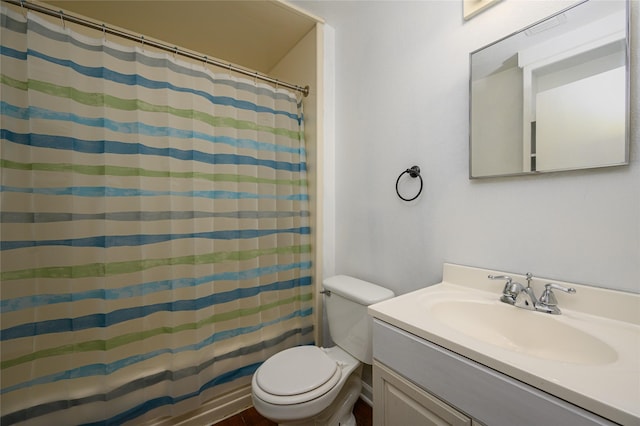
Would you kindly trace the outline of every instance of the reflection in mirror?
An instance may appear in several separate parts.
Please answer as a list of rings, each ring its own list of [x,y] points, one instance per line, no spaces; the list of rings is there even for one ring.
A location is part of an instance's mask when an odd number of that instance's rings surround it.
[[[629,81],[628,2],[624,0],[597,1],[588,0],[470,54],[471,79],[470,84],[470,178],[537,173],[628,164]]]

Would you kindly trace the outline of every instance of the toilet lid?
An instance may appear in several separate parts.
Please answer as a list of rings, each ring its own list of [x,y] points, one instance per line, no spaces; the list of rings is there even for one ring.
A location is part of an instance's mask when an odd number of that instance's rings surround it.
[[[335,377],[338,366],[335,361],[330,358],[319,348],[315,346],[301,346],[282,351],[273,356],[263,363],[256,373],[256,380],[261,389],[272,395],[283,396],[289,396],[298,395],[310,392],[320,387]]]

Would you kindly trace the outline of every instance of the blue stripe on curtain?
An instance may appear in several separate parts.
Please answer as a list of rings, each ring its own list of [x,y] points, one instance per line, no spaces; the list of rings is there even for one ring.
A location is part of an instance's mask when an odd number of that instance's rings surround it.
[[[102,213],[93,214],[41,212],[37,213],[4,211],[0,213],[0,223],[33,223],[64,222],[74,220],[100,220],[123,221],[152,221],[178,219],[213,218],[217,217],[222,218],[254,219],[265,218],[281,218],[298,216],[303,217],[309,217],[309,211],[245,211],[223,212],[183,211],[145,212],[141,211]]]
[[[121,122],[103,118],[97,118],[85,117],[74,114],[30,106],[25,108],[12,105],[2,101],[0,105],[0,111],[5,117],[25,120],[38,118],[72,123],[92,127],[96,127],[127,134],[135,133],[147,136],[165,136],[177,139],[197,139],[214,143],[220,143],[239,148],[245,148],[258,150],[293,153],[297,154],[304,153],[304,147],[294,147],[265,143],[248,139],[238,139],[227,136],[218,136],[189,129],[185,130],[177,129],[164,126],[154,126],[139,122]],[[14,136],[14,142],[19,143],[23,139],[18,136]]]
[[[28,247],[47,246],[99,247],[104,248],[122,246],[138,246],[181,239],[192,239],[196,238],[207,239],[233,240],[238,239],[256,238],[262,236],[287,233],[310,234],[310,227],[298,227],[300,228],[278,229],[249,229],[217,231],[179,234],[129,235],[97,236],[84,238],[68,239],[25,241],[0,241],[0,250],[11,250]]]
[[[61,150],[68,150],[85,153],[98,154],[104,154],[108,153],[126,155],[126,154],[135,155],[164,156],[184,160],[202,162],[208,164],[218,164],[251,165],[269,167],[289,171],[306,171],[306,163],[295,163],[280,161],[266,160],[243,155],[229,154],[213,154],[192,150],[185,150],[174,148],[156,148],[137,143],[127,143],[104,140],[84,140],[62,136],[35,134],[19,134],[3,128],[0,132],[1,138],[7,141],[28,146]]]
[[[250,383],[252,373],[268,356],[287,347],[313,343],[312,249],[302,104],[293,93],[224,74],[216,74],[202,65],[183,62],[169,56],[77,34],[29,14],[27,18],[2,6],[0,48],[1,118],[0,211],[0,286],[0,395],[1,425],[135,424],[159,417],[183,415],[206,402]]]
[[[308,194],[297,194],[281,195],[226,191],[157,191],[143,190],[136,188],[91,187],[81,186],[50,188],[16,187],[8,186],[0,186],[0,192],[48,195],[72,195],[80,197],[148,197],[163,196],[186,197],[204,198],[213,199],[268,199],[291,200],[308,200]]]
[[[106,327],[131,320],[144,317],[159,312],[193,311],[209,307],[221,303],[225,303],[258,294],[255,290],[244,292],[243,296],[239,296],[240,291],[235,290],[221,294],[214,294],[195,300],[179,300],[163,303],[138,306],[101,314],[97,314],[74,318],[68,318],[36,322],[3,329],[0,337],[1,341],[46,334],[80,330],[97,327]],[[311,284],[309,276],[300,279],[263,286],[259,286],[266,291],[270,288],[275,288],[279,290],[298,287]],[[234,296],[231,300],[230,295]]]
[[[294,264],[275,265],[237,272],[229,272],[194,278],[184,278],[173,280],[167,280],[143,283],[116,289],[103,289],[61,294],[41,294],[4,300],[0,301],[0,309],[4,312],[18,311],[23,309],[46,305],[76,301],[87,299],[117,300],[139,295],[146,295],[167,290],[197,286],[211,283],[215,281],[232,281],[245,280],[265,275],[297,269],[302,270],[309,270],[312,262],[299,262]],[[261,292],[293,288],[294,280],[233,290],[217,293],[203,298],[202,307],[218,303],[226,303],[240,298],[255,296]],[[302,285],[311,285],[310,277],[304,277],[297,280]],[[195,304],[201,305],[196,299]]]

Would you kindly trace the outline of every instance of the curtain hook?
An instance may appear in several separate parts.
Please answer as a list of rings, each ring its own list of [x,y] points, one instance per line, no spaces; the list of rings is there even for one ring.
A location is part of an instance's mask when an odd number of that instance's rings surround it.
[[[208,59],[206,55],[204,56],[203,57],[203,68],[207,69],[206,68],[206,67],[208,60]]]
[[[103,38],[105,42],[107,41],[106,36],[106,27],[104,23],[102,25]]]
[[[63,28],[64,29],[66,29],[66,27],[64,19],[64,14],[63,10],[59,10],[59,13]]]
[[[26,16],[25,7],[24,9],[24,4],[25,0],[20,0],[20,4],[22,13],[25,17]]]
[[[255,72],[254,81],[254,85],[257,86],[258,84],[258,72]]]
[[[144,37],[145,36],[141,35],[140,34],[141,46],[142,51],[144,51]]]
[[[174,46],[174,59],[177,59],[178,51],[178,47],[176,46]]]
[[[279,88],[279,81],[280,80],[276,79],[275,84],[275,91],[277,92]]]

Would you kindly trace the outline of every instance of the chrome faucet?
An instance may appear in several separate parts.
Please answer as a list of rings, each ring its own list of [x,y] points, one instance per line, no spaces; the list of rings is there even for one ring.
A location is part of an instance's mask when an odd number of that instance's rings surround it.
[[[529,310],[536,310],[536,297],[533,289],[531,286],[532,274],[528,272],[526,274],[527,286],[520,291],[517,296],[515,300],[515,306]]]
[[[539,300],[537,300],[531,283],[533,277],[531,273],[526,273],[527,287],[521,284],[513,281],[511,277],[506,275],[487,275],[491,279],[505,279],[506,281],[500,300],[504,303],[510,304],[523,309],[539,311],[552,314],[560,314],[561,312],[557,305],[557,300],[552,290],[557,289],[572,294],[577,292],[574,288],[565,287],[554,283],[547,283],[543,292]]]

